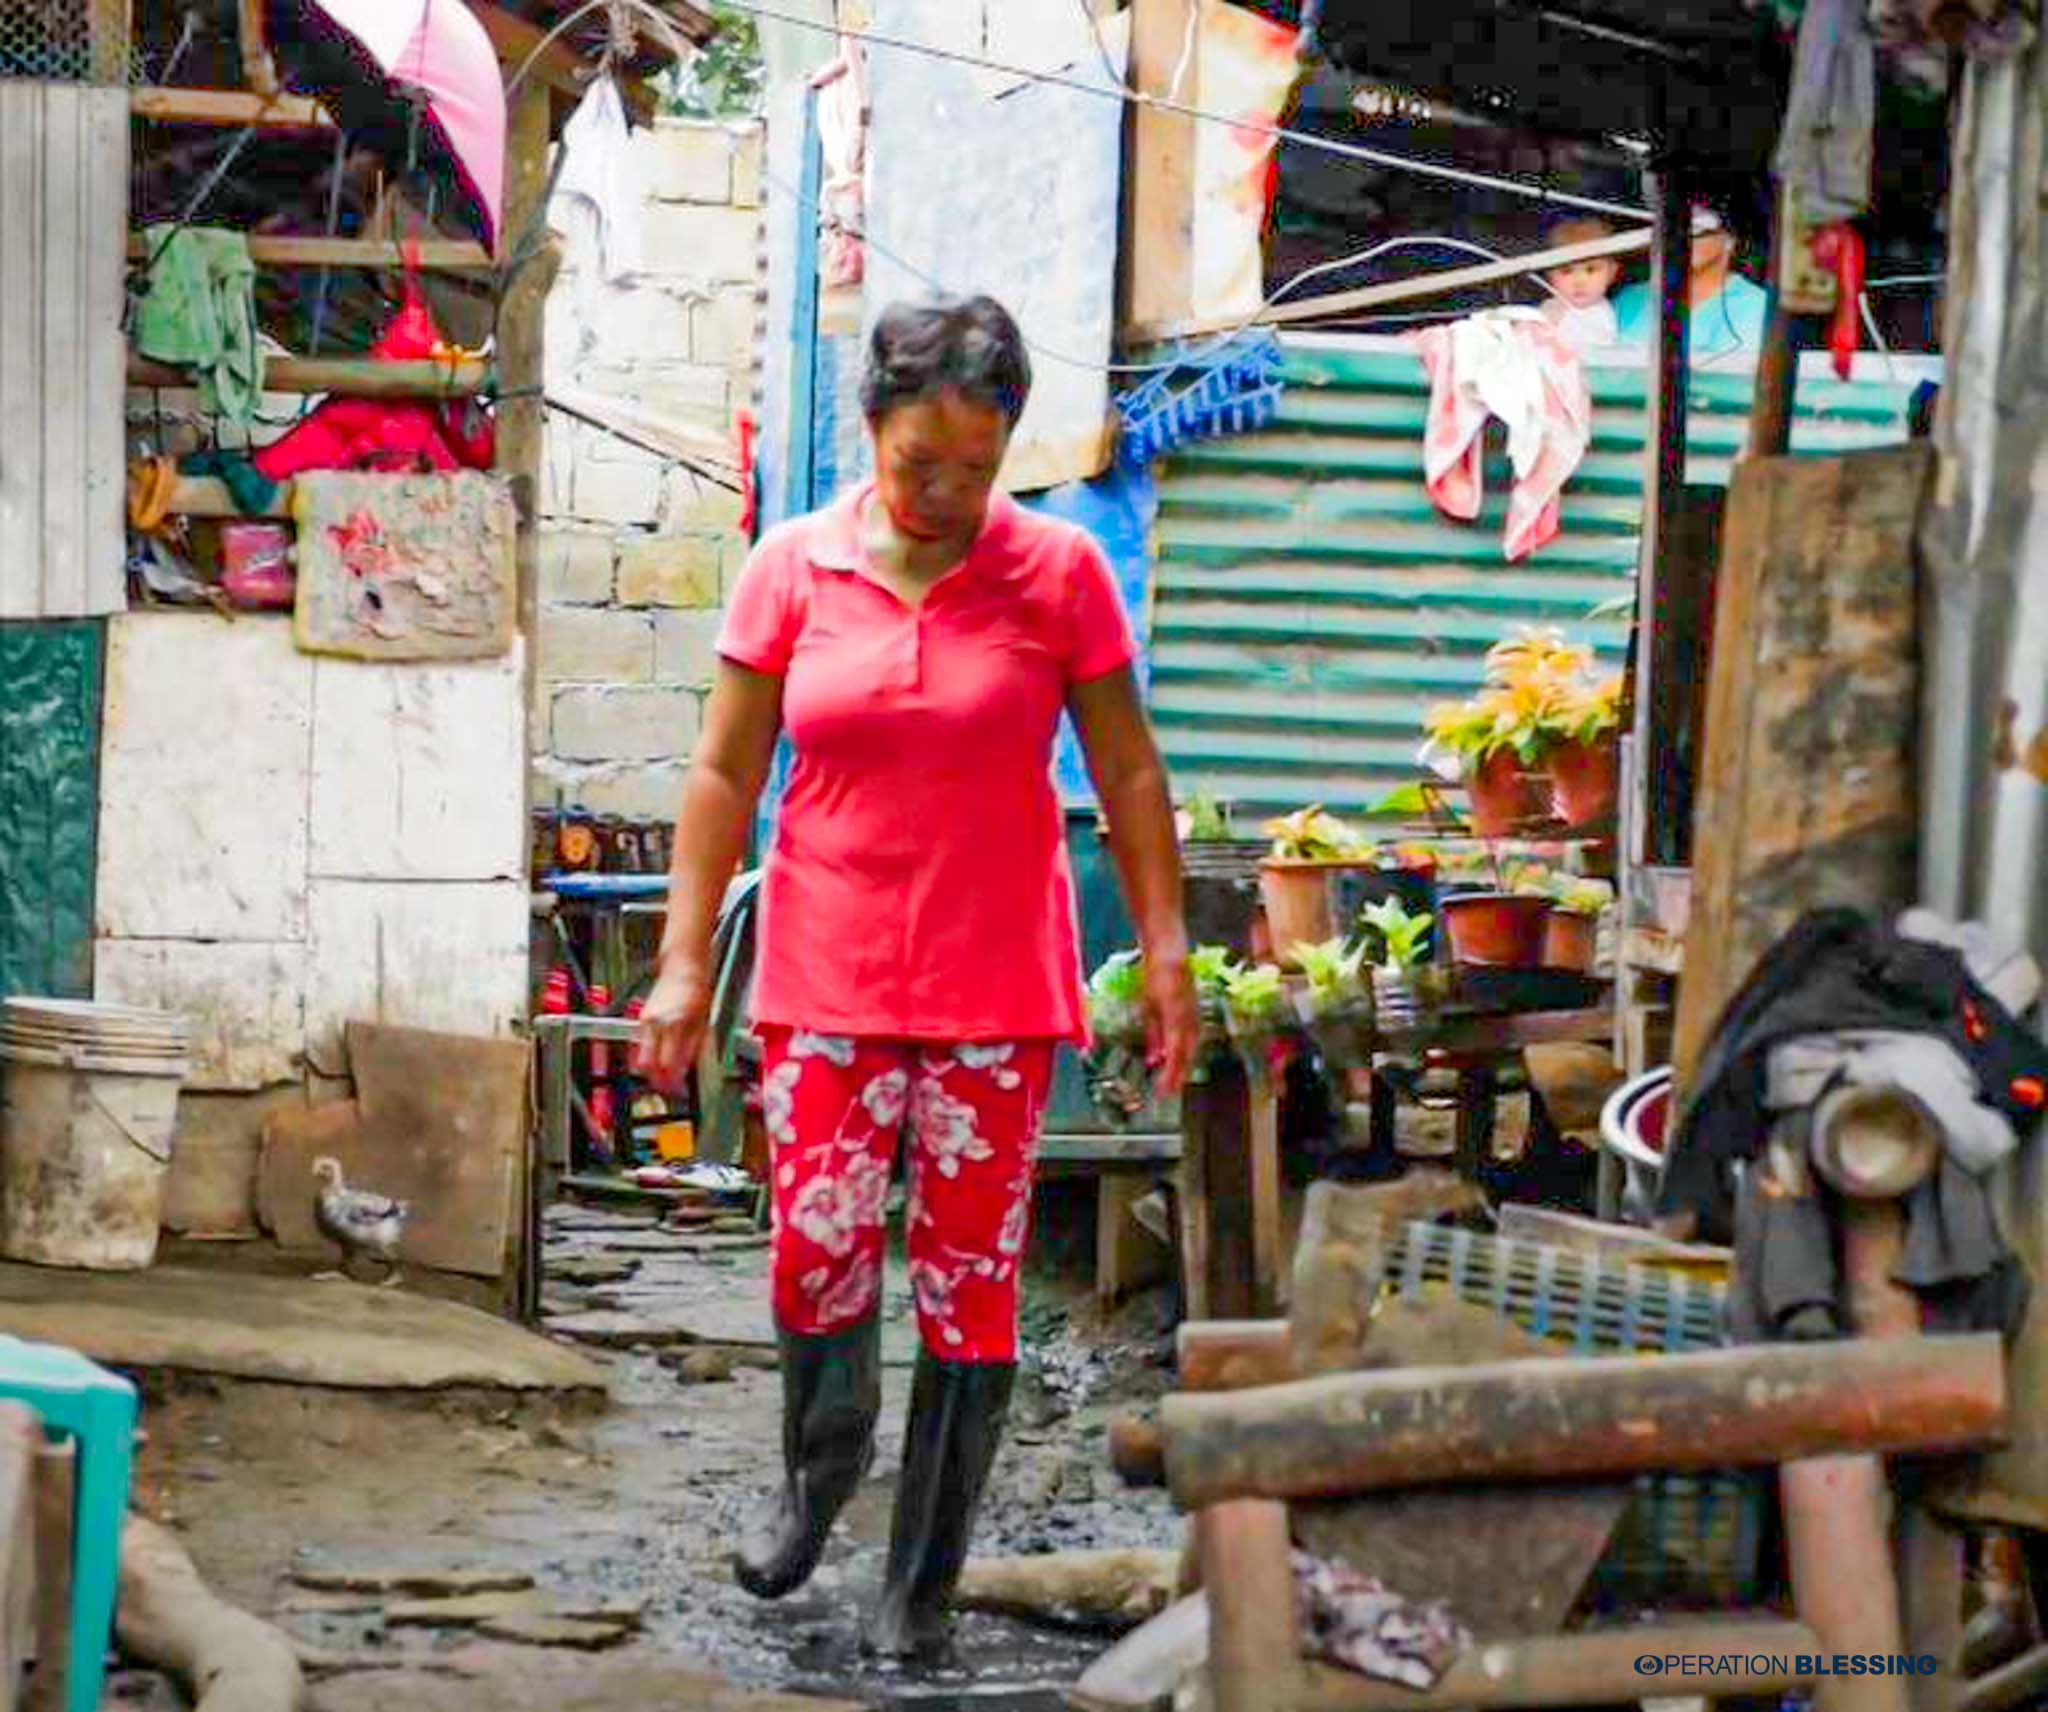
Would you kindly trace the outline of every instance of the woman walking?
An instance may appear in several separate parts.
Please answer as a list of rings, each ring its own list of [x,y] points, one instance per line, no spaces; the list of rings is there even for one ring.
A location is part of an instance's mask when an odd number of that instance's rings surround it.
[[[764,1112],[772,1147],[774,1304],[783,1373],[784,1486],[734,1554],[740,1584],[768,1599],[808,1580],[836,1517],[868,1469],[879,1402],[879,1321],[886,1198],[899,1131],[911,1133],[906,1235],[921,1341],[883,1591],[862,1632],[869,1651],[902,1658],[937,1648],[1011,1392],[1035,1147],[1057,1045],[1085,1038],[1074,895],[1050,764],[1061,713],[1071,712],[1108,820],[1112,849],[1144,953],[1158,1082],[1179,1088],[1197,1038],[1168,785],[1130,673],[1134,647],[1102,555],[1079,529],[1026,512],[993,488],[1030,385],[1029,360],[1014,320],[990,298],[890,307],[874,332],[862,396],[877,468],[873,484],[764,538],[734,592],[720,645],[721,666],[681,808],[666,938],[638,1044],[643,1072],[673,1086],[694,1060],[709,1016],[713,920],[739,858],[781,732],[795,757],[766,870],[752,1020],[764,1043]]]

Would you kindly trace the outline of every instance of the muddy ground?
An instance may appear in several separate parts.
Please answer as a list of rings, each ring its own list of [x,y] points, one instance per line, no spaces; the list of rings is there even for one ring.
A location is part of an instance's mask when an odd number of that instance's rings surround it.
[[[885,1412],[878,1463],[811,1586],[792,1600],[764,1607],[734,1588],[725,1562],[739,1517],[779,1469],[778,1388],[766,1314],[766,1247],[745,1235],[673,1239],[640,1217],[564,1210],[549,1223],[549,1320],[601,1356],[611,1376],[612,1398],[531,1401],[474,1394],[398,1397],[170,1377],[151,1380],[137,1504],[177,1528],[203,1573],[224,1596],[286,1628],[316,1661],[315,1712],[404,1707],[462,1712],[676,1707],[705,1712],[756,1704],[720,1689],[812,1693],[875,1708],[1015,1712],[1048,1708],[1106,1641],[977,1615],[963,1619],[956,1667],[916,1676],[880,1671],[857,1656],[858,1611],[879,1576],[915,1340],[902,1276],[892,1279],[885,1345]],[[980,1554],[1123,1545],[1177,1546],[1182,1529],[1162,1494],[1124,1491],[1107,1470],[1103,1431],[1119,1408],[1166,1388],[1170,1305],[1144,1299],[1103,1325],[1086,1293],[1085,1272],[1055,1239],[1027,1294],[1025,1364],[1009,1433],[975,1537]],[[521,1570],[567,1606],[644,1605],[644,1628],[627,1646],[593,1657],[388,1624],[381,1601],[309,1594],[292,1581],[294,1570]],[[177,1705],[162,1684],[128,1678],[122,1697],[135,1706]]]

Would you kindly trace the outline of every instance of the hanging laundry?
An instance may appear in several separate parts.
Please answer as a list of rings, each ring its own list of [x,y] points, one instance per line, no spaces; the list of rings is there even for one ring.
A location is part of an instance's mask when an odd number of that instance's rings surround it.
[[[1513,480],[1503,548],[1509,562],[1522,560],[1558,534],[1561,491],[1583,458],[1591,437],[1591,398],[1578,356],[1537,310],[1512,308],[1486,311],[1413,336],[1432,383],[1424,448],[1425,479],[1432,502],[1446,515],[1463,522],[1475,519],[1482,509],[1484,428],[1496,416],[1506,425]]]
[[[562,162],[549,212],[550,223],[574,242],[588,233],[588,247],[595,252],[596,274],[608,285],[625,285],[642,271],[642,197],[634,164],[629,125],[615,81],[608,75],[597,77],[562,131]]]
[[[1795,196],[1801,213],[1817,226],[1852,219],[1867,210],[1870,201],[1876,92],[1875,51],[1867,21],[1866,0],[1809,0],[1799,26],[1793,81],[1773,170]]]
[[[244,430],[253,420],[263,383],[263,356],[258,341],[254,291],[255,271],[245,235],[240,232],[159,224],[146,229],[143,240],[149,264],[145,291],[134,311],[133,336],[136,349],[143,356],[196,371],[201,407]]]
[[[827,290],[858,287],[864,275],[865,189],[867,105],[865,65],[862,49],[856,39],[845,37],[836,60],[813,78],[823,172],[819,198],[821,276]]]
[[[1118,456],[1127,467],[1141,469],[1191,442],[1225,435],[1250,433],[1268,425],[1277,413],[1283,387],[1285,357],[1277,337],[1267,330],[1238,337],[1183,366],[1161,370],[1113,401],[1120,423]]]

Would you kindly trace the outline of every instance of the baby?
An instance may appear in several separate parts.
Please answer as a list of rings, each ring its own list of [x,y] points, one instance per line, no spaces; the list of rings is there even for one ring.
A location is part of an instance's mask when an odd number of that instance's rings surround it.
[[[1542,276],[1551,290],[1541,310],[1571,348],[1581,351],[1617,343],[1619,332],[1616,311],[1607,296],[1621,273],[1620,259],[1609,257],[1578,261],[1550,270]],[[1545,248],[1558,248],[1614,236],[1617,229],[1599,217],[1572,217],[1557,221],[1547,230]]]

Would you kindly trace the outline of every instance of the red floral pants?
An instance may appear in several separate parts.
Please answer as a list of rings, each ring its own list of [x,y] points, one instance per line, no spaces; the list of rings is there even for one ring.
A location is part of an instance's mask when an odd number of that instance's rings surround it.
[[[1054,1060],[1054,1043],[953,1045],[856,1039],[764,1028],[763,1111],[772,1149],[774,1210],[773,1283],[776,1320],[785,1332],[801,1335],[835,1331],[876,1311],[881,1296],[885,1209],[898,1137],[907,1121],[912,1138],[906,1227],[910,1271],[922,1339],[930,1353],[949,1362],[1008,1363],[1015,1359],[1021,1259],[1029,1232],[1035,1151]]]

